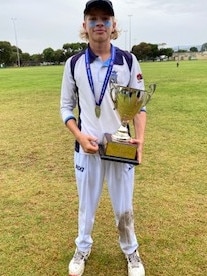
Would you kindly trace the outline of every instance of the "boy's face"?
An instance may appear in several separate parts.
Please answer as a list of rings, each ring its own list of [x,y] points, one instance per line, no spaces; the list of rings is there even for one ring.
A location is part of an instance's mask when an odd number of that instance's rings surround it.
[[[83,24],[83,28],[84,28],[89,37],[89,41],[92,41],[103,42],[107,40],[110,40],[111,34],[114,30],[116,24],[113,17],[109,15],[108,15],[107,11],[102,10],[95,8],[93,8],[88,15],[85,16],[85,20]]]

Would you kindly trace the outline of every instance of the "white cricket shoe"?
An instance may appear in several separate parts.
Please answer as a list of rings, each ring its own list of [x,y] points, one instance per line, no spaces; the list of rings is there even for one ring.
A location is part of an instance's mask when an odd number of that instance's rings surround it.
[[[135,250],[132,254],[126,255],[127,263],[128,261],[128,276],[145,276],[145,270],[140,257],[138,251]]]
[[[70,262],[68,268],[69,272],[69,276],[79,276],[83,275],[85,267],[85,263],[88,258],[90,254],[91,250],[90,250],[87,252],[83,252],[76,249],[76,250],[71,261]]]

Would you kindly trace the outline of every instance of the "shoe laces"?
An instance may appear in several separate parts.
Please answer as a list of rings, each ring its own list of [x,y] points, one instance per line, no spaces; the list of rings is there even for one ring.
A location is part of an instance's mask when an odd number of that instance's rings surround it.
[[[73,258],[75,263],[80,264],[81,261],[84,260],[88,253],[87,253],[80,251],[76,251]]]
[[[141,259],[140,258],[137,254],[135,250],[133,253],[128,255],[128,260],[130,263],[132,267],[139,267],[140,263],[141,263]]]

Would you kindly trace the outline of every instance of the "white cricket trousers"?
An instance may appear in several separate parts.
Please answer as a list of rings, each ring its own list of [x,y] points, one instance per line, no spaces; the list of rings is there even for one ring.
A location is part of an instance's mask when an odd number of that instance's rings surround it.
[[[134,230],[133,205],[132,206],[134,183],[134,169],[133,165],[116,162],[101,160],[99,155],[94,154],[88,155],[75,152],[74,158],[75,172],[78,192],[79,202],[78,227],[78,236],[75,241],[77,248],[85,253],[92,247],[93,241],[91,235],[94,223],[96,210],[98,206],[99,200],[102,192],[104,180],[106,181],[114,212],[115,215],[116,225],[119,231],[119,238],[120,246],[124,254],[130,254],[136,250],[138,246],[137,239]]]

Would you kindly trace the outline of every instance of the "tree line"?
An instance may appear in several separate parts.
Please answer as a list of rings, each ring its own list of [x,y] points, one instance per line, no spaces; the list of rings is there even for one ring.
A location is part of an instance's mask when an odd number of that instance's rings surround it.
[[[42,53],[38,54],[34,54],[30,55],[29,53],[25,53],[20,49],[15,46],[11,45],[10,42],[4,41],[0,41],[0,64],[6,66],[18,66],[18,62],[20,61],[19,65],[24,66],[32,66],[44,64],[60,64],[64,62],[71,56],[83,50],[87,47],[87,43],[67,43],[63,45],[62,49],[59,49],[55,50],[50,47],[44,49]]]
[[[45,48],[41,54],[31,54],[22,52],[22,50],[13,45],[9,42],[5,41],[0,41],[0,67],[9,66],[30,66],[41,65],[60,64],[65,62],[68,58],[81,51],[87,48],[87,43],[65,43],[62,47],[62,49],[53,50],[51,47]],[[143,42],[132,47],[131,52],[136,56],[138,60],[146,61],[151,60],[153,61],[157,59],[161,60],[164,59],[169,59],[173,55],[174,51],[172,48],[159,48],[160,45]],[[204,43],[201,48],[201,52],[207,50],[207,43]],[[193,47],[189,50],[193,52],[198,52],[198,49],[195,47]],[[178,52],[185,52],[186,50],[179,49]]]

